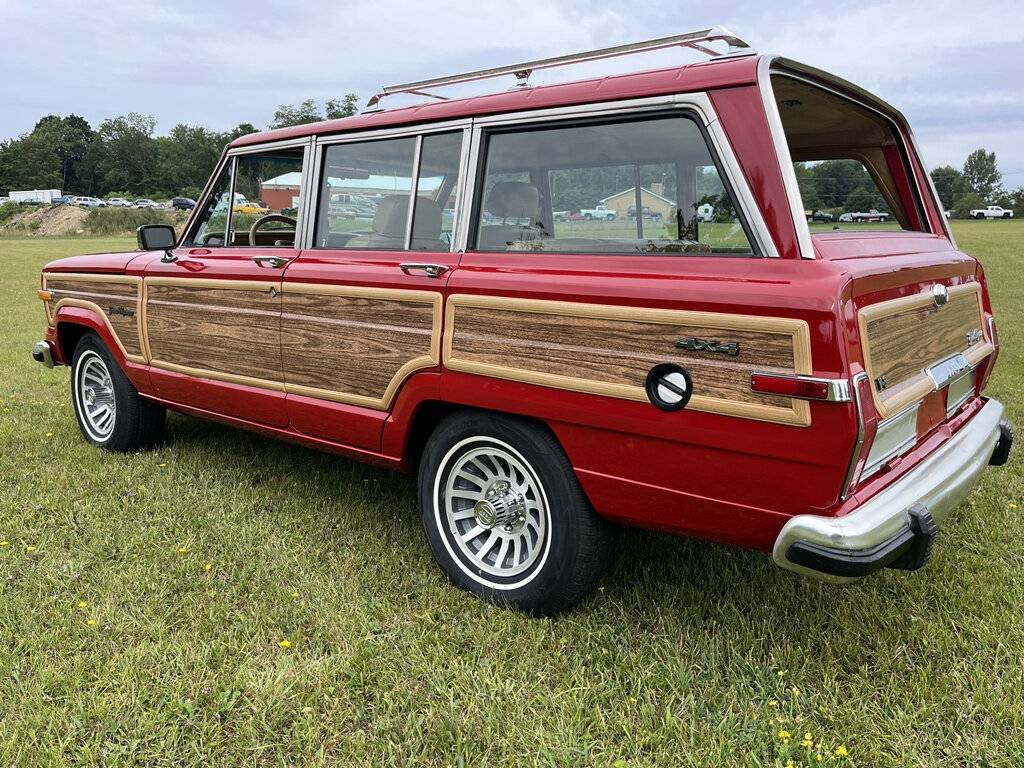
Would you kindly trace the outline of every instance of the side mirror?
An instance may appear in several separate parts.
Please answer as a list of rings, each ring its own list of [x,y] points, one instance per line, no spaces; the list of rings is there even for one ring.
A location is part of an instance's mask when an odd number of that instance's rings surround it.
[[[145,251],[152,251],[161,250],[168,251],[174,247],[177,239],[173,226],[162,225],[148,225],[140,226],[137,230],[137,237],[139,249]]]

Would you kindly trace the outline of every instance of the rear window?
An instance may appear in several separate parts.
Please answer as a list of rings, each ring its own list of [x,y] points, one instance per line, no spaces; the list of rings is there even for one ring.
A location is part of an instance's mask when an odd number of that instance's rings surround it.
[[[865,106],[802,80],[784,75],[772,75],[772,83],[786,138],[792,158],[805,212],[812,232],[839,230],[876,231],[883,230],[928,231],[917,187],[910,169],[903,140],[890,120]]]

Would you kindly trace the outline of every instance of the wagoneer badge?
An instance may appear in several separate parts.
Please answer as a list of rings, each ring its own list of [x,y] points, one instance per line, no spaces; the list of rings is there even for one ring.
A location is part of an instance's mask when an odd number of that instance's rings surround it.
[[[110,306],[107,313],[111,316],[120,315],[126,317],[134,317],[136,313],[135,310],[121,306]]]
[[[713,352],[722,353],[732,356],[738,356],[740,352],[740,347],[738,342],[722,342],[691,337],[677,341],[675,345],[678,348],[692,351]]]
[[[977,328],[973,328],[966,333],[967,343],[968,346],[972,346],[983,340],[983,333],[981,329]]]

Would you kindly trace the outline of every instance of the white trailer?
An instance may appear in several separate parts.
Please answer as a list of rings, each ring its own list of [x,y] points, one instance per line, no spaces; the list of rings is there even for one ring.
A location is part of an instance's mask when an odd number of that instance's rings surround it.
[[[56,198],[61,197],[61,190],[57,189],[42,190],[12,191],[9,194],[12,202],[25,203],[52,204]]]

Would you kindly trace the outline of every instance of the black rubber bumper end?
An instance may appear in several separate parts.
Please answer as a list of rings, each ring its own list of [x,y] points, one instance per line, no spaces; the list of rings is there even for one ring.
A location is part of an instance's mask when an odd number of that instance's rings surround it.
[[[1013,445],[1014,437],[1011,423],[1005,419],[1000,421],[999,425],[1000,435],[988,465],[995,466],[1001,466],[1007,463]]]
[[[926,565],[931,556],[938,527],[927,508],[917,503],[908,512],[908,525],[888,539],[871,547],[855,550],[835,548],[801,541],[792,543],[787,552],[787,558],[793,563],[830,575],[854,578],[865,576],[887,567],[904,570],[916,570]]]
[[[33,360],[39,363],[44,363],[44,356],[41,350],[33,349],[32,356]]]

